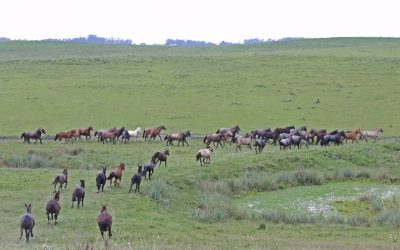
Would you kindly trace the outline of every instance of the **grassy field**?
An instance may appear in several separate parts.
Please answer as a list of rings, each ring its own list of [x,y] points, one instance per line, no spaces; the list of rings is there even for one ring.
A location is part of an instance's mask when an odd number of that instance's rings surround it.
[[[0,115],[0,136],[18,136],[24,131],[44,127],[50,136],[61,130],[92,125],[96,129],[122,125],[130,128],[166,125],[167,132],[188,130],[197,135],[214,132],[218,128],[239,124],[244,132],[256,128],[292,125],[332,129],[364,129],[383,127],[385,139],[335,147],[312,146],[308,149],[283,151],[270,144],[260,156],[247,149],[237,152],[234,145],[214,150],[210,166],[202,167],[195,160],[195,154],[203,145],[200,140],[192,139],[189,147],[169,146],[171,154],[166,167],[158,166],[152,180],[143,181],[140,193],[128,193],[130,179],[139,164],[149,160],[153,153],[166,148],[165,142],[143,142],[113,145],[101,144],[94,140],[63,144],[46,139],[43,145],[25,144],[13,139],[0,141],[0,249],[190,249],[399,249],[400,207],[398,197],[400,174],[400,146],[398,129],[400,125],[398,114],[400,87],[397,81],[399,77],[400,40],[379,38],[337,38],[262,44],[247,46],[205,47],[117,46],[37,42],[0,42]],[[61,211],[58,225],[47,225],[44,207],[53,192],[51,182],[64,166],[69,168],[69,184],[61,195]],[[102,165],[112,168],[122,162],[128,164],[120,187],[106,187],[104,193],[96,194],[95,177]],[[36,224],[30,245],[19,239],[18,218],[23,212],[23,203],[32,203]],[[106,203],[114,218],[113,239],[104,244],[95,221],[101,203]],[[87,184],[84,208],[71,210],[71,193],[82,177]],[[311,205],[328,209],[327,213],[310,210]]]

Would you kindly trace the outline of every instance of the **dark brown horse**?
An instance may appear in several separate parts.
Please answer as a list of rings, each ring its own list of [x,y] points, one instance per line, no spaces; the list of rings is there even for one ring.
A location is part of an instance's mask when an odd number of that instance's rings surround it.
[[[211,142],[215,142],[217,143],[217,147],[216,145],[217,148],[220,144],[223,149],[223,143],[222,145],[221,141],[226,141],[226,138],[224,133],[220,133],[218,134],[210,134],[205,136],[203,140],[203,143],[207,144],[205,145],[210,145]]]
[[[20,217],[20,240],[21,240],[23,233],[23,232],[25,229],[26,241],[29,242],[29,238],[30,236],[33,237],[33,229],[35,225],[35,220],[31,212],[31,204],[27,205],[26,203],[25,206],[26,210],[25,214]]]
[[[92,125],[87,128],[81,128],[77,129],[77,134],[80,140],[81,138],[81,136],[85,136],[87,140],[91,138],[91,132],[93,129]]]
[[[38,138],[40,142],[42,145],[41,133],[46,134],[45,130],[42,128],[38,128],[36,131],[32,132],[23,132],[21,135],[21,140],[23,137],[24,141],[22,142],[26,143],[24,142],[30,143],[30,139],[35,139],[35,143],[36,145]]]
[[[154,172],[155,163],[151,161],[146,163],[143,166],[143,170],[141,175],[145,177],[146,180],[147,177],[147,172],[149,175],[149,181],[151,178],[151,176]]]
[[[131,184],[129,192],[130,193],[132,189],[132,186],[135,185],[135,189],[134,192],[138,191],[139,192],[140,192],[140,188],[142,173],[142,165],[138,165],[138,171],[132,176],[131,180]]]
[[[103,239],[104,241],[104,235],[103,237],[104,232],[108,231],[109,237],[110,239],[112,235],[111,231],[112,223],[112,216],[111,214],[107,212],[107,204],[101,206],[100,213],[97,218],[97,223],[99,227]]]
[[[152,156],[151,161],[155,163],[156,165],[158,161],[159,163],[159,167],[161,164],[161,162],[164,162],[166,168],[167,164],[166,166],[167,162],[167,159],[170,154],[169,153],[169,149],[167,149],[163,152],[157,152]]]
[[[181,142],[182,142],[183,145],[185,145],[185,142],[188,147],[189,145],[186,140],[187,137],[191,137],[190,131],[188,130],[185,132],[178,133],[167,135],[166,135],[164,139],[166,142],[167,147],[169,144],[173,145],[172,141],[177,140],[178,142],[178,147]]]
[[[73,208],[75,200],[76,202],[77,200],[77,205],[79,209],[80,205],[80,202],[83,208],[83,203],[85,196],[85,182],[82,178],[80,181],[80,187],[76,187],[73,192],[72,197],[72,203],[71,208]]]
[[[117,128],[115,127],[112,128],[107,130],[108,129],[103,129],[95,131],[94,136],[98,138],[98,141],[100,141],[102,133],[107,132],[117,132]]]
[[[105,141],[108,142],[107,139],[108,139],[114,144],[115,144],[117,139],[118,139],[118,131],[105,131],[101,133],[100,138],[100,139],[103,143],[103,145]]]
[[[62,141],[63,138],[64,140],[64,142],[69,141],[69,139],[76,138],[78,135],[77,130],[73,129],[74,130],[65,131],[61,131],[57,133],[54,140],[57,141],[57,140]],[[73,143],[73,140],[70,141]]]
[[[122,173],[124,169],[125,171],[125,165],[124,163],[120,163],[120,165],[112,170],[107,179],[110,180],[110,188],[112,183],[113,178],[115,178],[114,185],[115,186],[117,185],[118,181],[118,179],[120,183],[122,180]]]
[[[161,130],[166,130],[166,127],[163,125],[158,126],[160,127],[154,128],[145,128],[143,131],[143,137],[145,140],[145,142],[148,138],[149,140],[152,139],[154,140],[157,136],[162,140],[161,136],[160,135]]]
[[[98,194],[101,186],[102,192],[104,191],[104,187],[106,183],[106,167],[103,167],[103,168],[102,172],[99,172],[96,176],[96,180],[97,192]]]
[[[56,185],[59,184],[59,186],[58,190],[63,189],[63,184],[65,183],[64,189],[65,188],[66,188],[68,181],[68,169],[66,168],[64,168],[62,173],[57,175],[54,180],[52,184],[54,185],[54,192],[56,189]]]
[[[228,131],[231,131],[233,135],[233,138],[240,130],[240,129],[239,125],[237,125],[231,128],[219,128],[216,132],[216,134],[223,134]]]
[[[61,207],[59,203],[60,195],[60,191],[56,191],[54,195],[54,198],[49,201],[46,206],[46,211],[48,220],[48,224],[50,224],[50,214],[51,216],[51,220],[55,219],[55,223],[53,224],[57,224],[57,218],[59,214]]]

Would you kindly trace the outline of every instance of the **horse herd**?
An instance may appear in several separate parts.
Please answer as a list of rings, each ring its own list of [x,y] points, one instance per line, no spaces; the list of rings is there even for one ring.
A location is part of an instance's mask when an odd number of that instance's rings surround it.
[[[382,128],[366,131],[358,129],[351,131],[343,131],[335,130],[328,133],[326,129],[312,129],[308,132],[306,127],[296,128],[292,126],[273,129],[256,129],[239,136],[240,127],[237,125],[231,128],[219,128],[216,133],[204,135],[203,142],[206,146],[198,151],[196,155],[196,161],[199,161],[201,166],[209,164],[211,159],[210,155],[214,150],[211,146],[224,147],[225,143],[236,144],[236,151],[243,146],[254,147],[256,154],[262,152],[267,143],[275,144],[279,143],[280,150],[285,150],[292,147],[300,149],[303,145],[308,148],[311,143],[320,144],[323,148],[331,143],[335,145],[341,145],[349,139],[352,143],[371,138],[377,140],[379,132],[383,132]],[[137,171],[131,178],[130,193],[134,185],[134,192],[139,191],[142,177],[151,179],[157,162],[160,166],[163,161],[166,168],[169,154],[169,148],[164,151],[155,153],[148,162],[138,165]],[[61,207],[59,203],[61,191],[67,187],[68,179],[68,169],[64,168],[62,173],[58,174],[54,179],[54,197],[46,204],[46,211],[48,222],[54,219],[56,225]],[[114,128],[106,130],[97,130],[94,134],[99,142],[115,142],[120,139],[126,144],[132,136],[137,141],[141,130],[140,126],[136,130],[130,131],[123,127],[118,129]],[[122,163],[109,173],[107,178],[105,166],[96,176],[97,193],[103,190],[108,179],[111,187],[114,180],[114,186],[120,185],[122,178],[122,172],[126,169],[126,164]],[[91,138],[91,132],[94,128],[90,127],[59,132],[55,136],[55,140],[72,142],[85,136],[87,140]],[[35,221],[32,215],[32,206],[25,204],[26,212],[20,218],[20,240],[24,230],[29,243],[29,237],[33,237],[33,229],[35,225]],[[111,238],[112,217],[107,211],[107,205],[101,205],[100,212],[97,218],[97,222],[102,236],[106,231]],[[178,145],[188,146],[187,137],[191,137],[190,130],[180,133],[168,134],[163,137],[167,145],[174,145],[173,141],[178,141]],[[76,201],[78,208],[83,207],[85,195],[85,179],[80,179],[80,185],[72,191],[72,209]],[[154,128],[144,128],[142,137],[145,141],[158,139],[163,140],[160,134],[161,130],[166,130],[165,125]],[[31,138],[42,143],[41,135],[46,133],[42,127],[33,132],[23,132],[21,136],[25,143],[30,143]]]

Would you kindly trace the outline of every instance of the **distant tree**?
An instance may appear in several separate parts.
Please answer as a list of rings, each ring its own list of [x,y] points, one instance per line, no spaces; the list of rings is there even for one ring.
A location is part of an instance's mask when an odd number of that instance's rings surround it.
[[[191,40],[173,39],[167,39],[165,43],[165,45],[174,46],[213,46],[217,44],[215,44],[210,42]]]
[[[10,39],[6,37],[0,37],[0,42],[9,41],[10,41]]]

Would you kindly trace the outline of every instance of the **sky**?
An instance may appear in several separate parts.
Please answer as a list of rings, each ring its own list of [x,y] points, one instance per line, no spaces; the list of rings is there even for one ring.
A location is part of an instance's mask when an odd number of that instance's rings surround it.
[[[110,38],[130,39],[135,43],[158,44],[164,44],[166,39],[200,40],[210,42],[218,43],[222,41],[239,42],[249,38],[274,39],[289,37],[321,38],[326,37],[400,37],[400,0],[277,0],[273,1],[267,0],[199,0],[195,1],[187,0],[31,0],[2,0],[0,6],[0,37],[5,37],[13,39],[40,40],[50,38],[60,39],[65,38],[86,37],[90,34]]]

